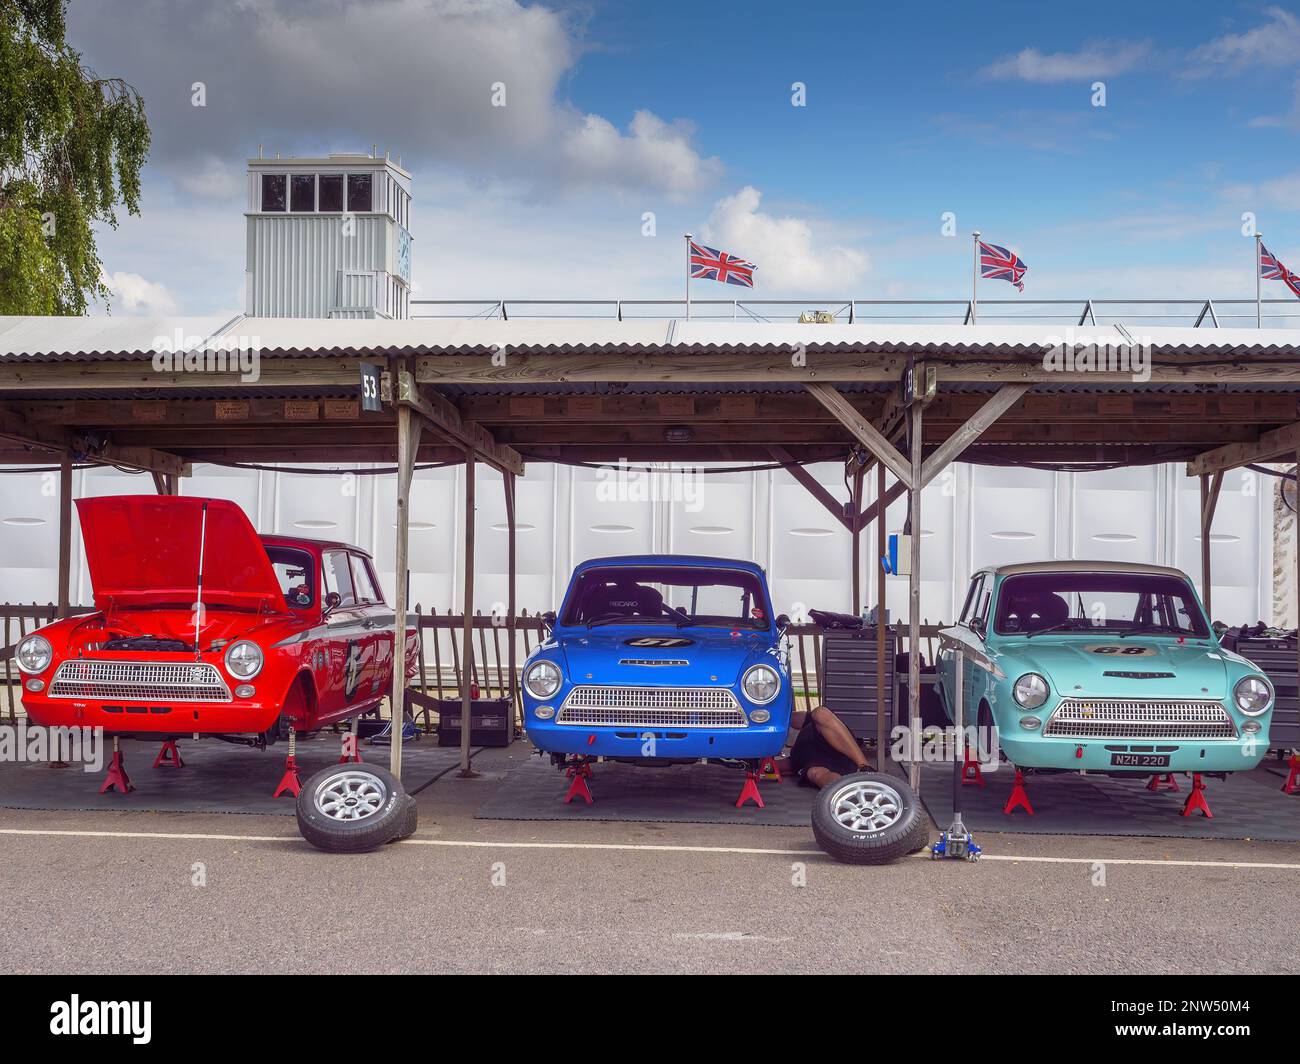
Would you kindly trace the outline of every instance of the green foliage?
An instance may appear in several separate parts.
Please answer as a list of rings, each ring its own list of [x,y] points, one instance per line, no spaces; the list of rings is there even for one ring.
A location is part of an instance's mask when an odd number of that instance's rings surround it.
[[[140,93],[119,78],[102,79],[82,65],[81,56],[65,43],[65,0],[0,0],[0,314],[85,314],[90,299],[108,299],[92,227],[97,222],[116,227],[116,209],[122,205],[131,214],[139,214],[140,172],[149,148],[149,132]]]

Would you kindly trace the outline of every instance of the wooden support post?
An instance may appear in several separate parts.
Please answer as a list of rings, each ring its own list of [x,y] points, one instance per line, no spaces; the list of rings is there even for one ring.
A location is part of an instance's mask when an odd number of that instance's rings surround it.
[[[515,499],[516,495],[516,479],[514,473],[505,473],[503,477],[508,533],[508,566],[507,611],[509,694],[512,720],[518,703],[516,635],[517,622],[516,587],[517,553],[517,536]]]
[[[911,406],[911,486],[909,492],[910,559],[909,590],[908,716],[911,748],[914,755],[919,745],[921,726],[920,697],[920,572],[921,558],[920,545],[922,536],[921,509],[922,471],[923,467],[922,408],[919,402]],[[920,769],[918,760],[911,760],[908,780],[913,790],[919,794]]]
[[[391,719],[390,772],[400,780],[401,776],[407,654],[406,637],[408,602],[407,578],[409,549],[409,504],[416,456],[418,452],[421,433],[421,423],[408,407],[397,408],[398,462],[396,501],[396,518],[393,671],[391,702]]]
[[[855,616],[860,614],[862,608],[861,567],[861,539],[862,523],[856,518],[862,509],[862,499],[865,471],[864,467],[853,458],[855,468],[853,479],[850,512],[852,522],[851,527],[852,600],[852,612]]]
[[[58,618],[68,617],[70,610],[70,586],[71,564],[73,474],[71,452],[64,451],[60,459],[59,539],[58,570]]]
[[[1296,549],[1295,556],[1295,585],[1294,590],[1297,609],[1298,624],[1297,631],[1300,635],[1300,505],[1297,505],[1297,512],[1294,516],[1293,524],[1295,532]],[[1295,455],[1297,472],[1297,500],[1300,500],[1300,448],[1298,448]],[[1297,675],[1300,676],[1300,637],[1297,637]]]
[[[466,450],[465,469],[465,529],[463,627],[463,650],[464,656],[461,685],[460,777],[471,778],[475,776],[470,764],[472,697],[471,688],[474,672],[473,624],[476,457],[474,450],[470,448]]]
[[[876,646],[877,693],[876,771],[884,771],[888,728],[885,716],[886,694],[886,645],[887,627],[885,617],[887,579],[881,560],[887,551],[887,534],[886,517],[887,507],[885,486],[886,470],[883,463],[877,463],[876,555],[874,561],[877,591]]]
[[[1200,528],[1202,579],[1201,593],[1204,610],[1213,623],[1212,600],[1211,535],[1212,523],[1220,493],[1224,474],[1223,469],[1211,474],[1201,474],[1200,479]]]

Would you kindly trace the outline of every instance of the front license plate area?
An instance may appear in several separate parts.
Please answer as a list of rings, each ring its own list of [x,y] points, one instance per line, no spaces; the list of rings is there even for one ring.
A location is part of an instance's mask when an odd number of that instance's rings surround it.
[[[1163,754],[1111,753],[1111,767],[1150,768],[1168,768],[1170,764],[1170,754]]]

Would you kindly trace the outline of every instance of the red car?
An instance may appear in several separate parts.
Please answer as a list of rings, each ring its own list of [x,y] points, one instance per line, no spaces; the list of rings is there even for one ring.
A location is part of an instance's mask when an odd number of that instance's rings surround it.
[[[259,744],[289,733],[310,731],[372,711],[392,688],[394,613],[384,602],[369,554],[352,545],[258,534],[242,510],[228,500],[167,496],[128,496],[77,500],[96,612],[57,621],[22,640],[14,655],[23,675],[23,705],[34,723],[49,726],[103,727],[108,735],[155,736],[162,740],[196,734],[242,736]],[[407,631],[408,680],[418,669],[418,635]]]

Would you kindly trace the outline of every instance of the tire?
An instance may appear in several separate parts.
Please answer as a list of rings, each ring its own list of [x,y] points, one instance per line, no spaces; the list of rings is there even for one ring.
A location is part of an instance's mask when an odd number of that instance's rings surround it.
[[[375,849],[394,839],[408,824],[413,832],[415,824],[414,801],[403,790],[400,783],[387,770],[375,765],[349,763],[331,766],[311,776],[302,788],[296,803],[297,822],[304,839],[316,848],[333,853],[359,853]]]
[[[392,842],[403,840],[414,834],[418,825],[418,805],[414,797],[405,794],[399,828],[390,840]]]
[[[929,824],[917,798],[906,782],[894,776],[875,773],[855,773],[844,777],[819,791],[812,813],[813,832],[820,847],[836,860],[850,864],[883,864],[919,851],[929,842]]]

